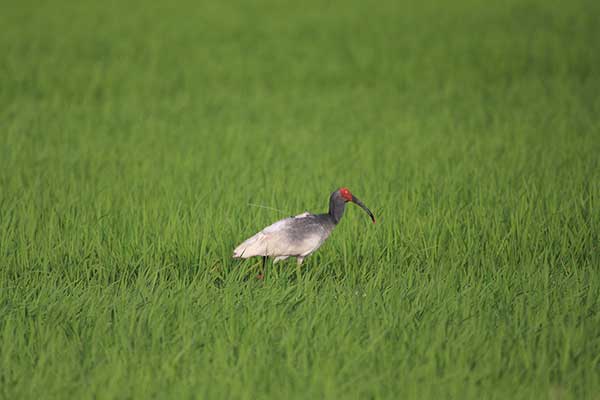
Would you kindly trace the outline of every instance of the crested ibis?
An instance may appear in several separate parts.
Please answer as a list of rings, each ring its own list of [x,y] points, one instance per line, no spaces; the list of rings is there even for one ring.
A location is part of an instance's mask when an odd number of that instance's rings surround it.
[[[375,224],[375,218],[372,212],[346,188],[342,187],[331,194],[329,201],[329,212],[321,214],[312,214],[307,212],[291,217],[280,220],[265,228],[236,247],[233,254],[233,258],[248,258],[256,256],[263,256],[263,267],[267,257],[274,257],[274,263],[291,257],[296,257],[298,266],[302,264],[304,258],[316,251],[324,242],[341,219],[345,210],[346,203],[350,202],[358,204],[370,217]]]

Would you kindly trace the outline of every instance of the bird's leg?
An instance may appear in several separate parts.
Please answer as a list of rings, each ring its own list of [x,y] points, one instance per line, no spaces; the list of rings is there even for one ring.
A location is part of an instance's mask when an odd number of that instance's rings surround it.
[[[267,256],[263,256],[262,259],[262,265],[260,274],[256,277],[259,279],[264,279],[265,268]]]
[[[303,261],[304,257],[299,257],[295,258],[297,259],[296,273],[298,281],[300,279],[301,269],[302,268],[300,268]]]

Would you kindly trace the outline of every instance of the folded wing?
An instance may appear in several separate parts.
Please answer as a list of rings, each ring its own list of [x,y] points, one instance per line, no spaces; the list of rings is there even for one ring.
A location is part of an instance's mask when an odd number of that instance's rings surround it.
[[[294,217],[286,218],[271,225],[246,240],[234,249],[233,258],[247,258],[257,256],[274,256],[280,259],[284,259],[289,256],[303,256],[309,254],[318,248],[329,234],[317,222],[313,220],[315,216],[308,213],[303,213]]]

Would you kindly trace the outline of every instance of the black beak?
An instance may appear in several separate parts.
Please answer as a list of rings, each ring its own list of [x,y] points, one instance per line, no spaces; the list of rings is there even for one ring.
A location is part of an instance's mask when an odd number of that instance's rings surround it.
[[[357,198],[353,195],[352,196],[352,202],[356,204],[362,208],[370,217],[371,218],[373,223],[375,223],[375,218],[372,212]]]

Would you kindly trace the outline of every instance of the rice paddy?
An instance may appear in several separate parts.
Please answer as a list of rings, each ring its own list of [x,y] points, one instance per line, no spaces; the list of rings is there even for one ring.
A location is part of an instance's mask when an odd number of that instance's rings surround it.
[[[149,398],[264,399],[600,399],[600,6],[595,1],[484,1],[282,2],[250,2],[5,2],[0,19],[0,397],[8,399],[145,399]],[[331,191],[345,185],[375,212],[375,226],[358,207],[349,206],[343,220],[320,250],[305,260],[299,276],[292,260],[268,266],[264,281],[256,279],[261,260],[232,260],[233,247],[275,220],[306,211],[324,212]]]

